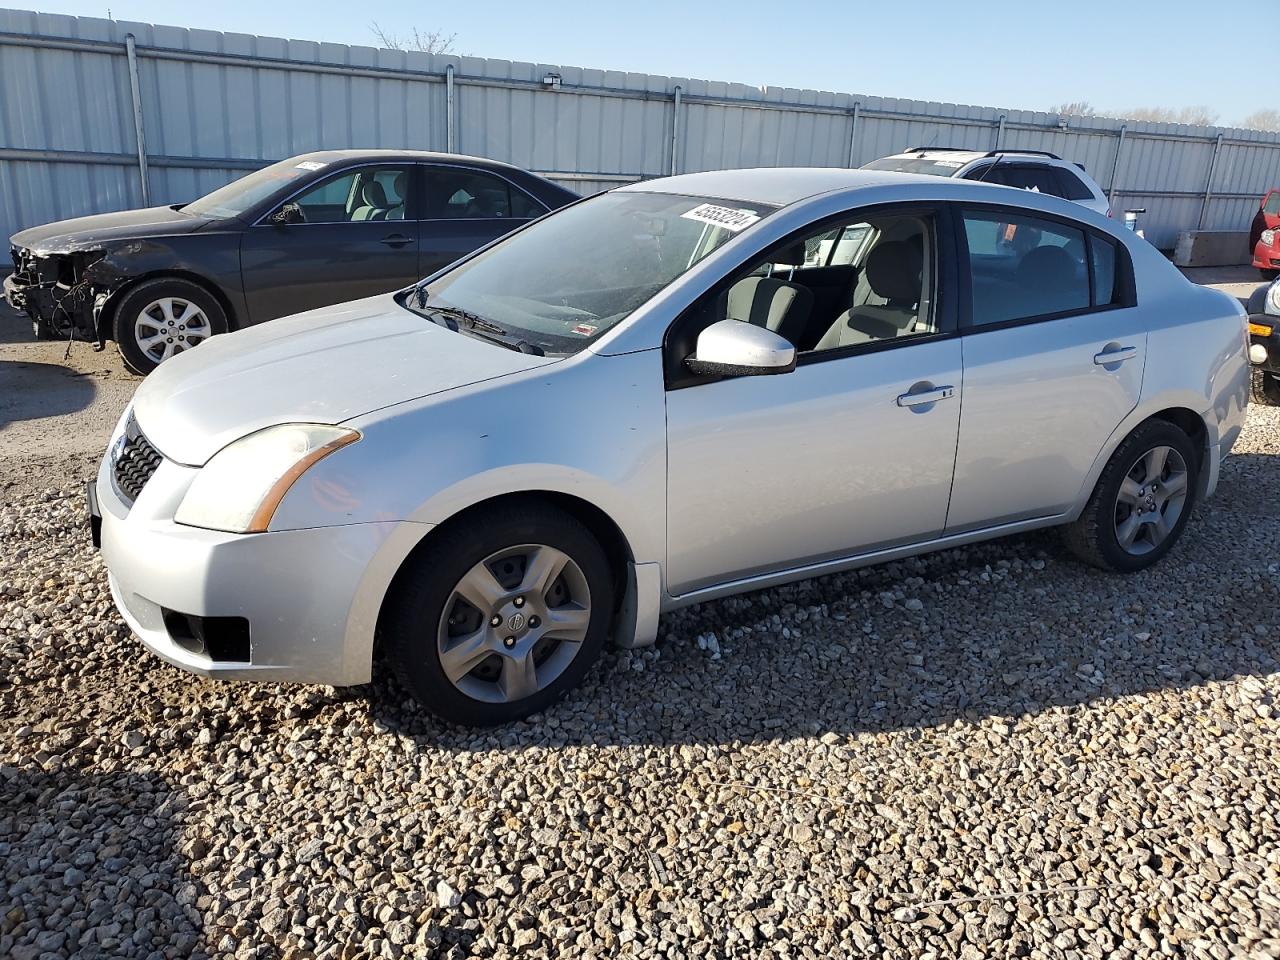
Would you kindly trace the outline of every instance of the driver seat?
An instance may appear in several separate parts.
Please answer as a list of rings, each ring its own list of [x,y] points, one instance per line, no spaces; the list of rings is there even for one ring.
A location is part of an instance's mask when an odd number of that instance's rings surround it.
[[[797,346],[808,325],[814,299],[811,291],[803,285],[771,276],[752,275],[736,282],[727,292],[725,316],[767,328]],[[805,246],[801,243],[785,249],[774,257],[772,264],[794,267],[804,265]]]
[[[354,210],[351,217],[351,221],[364,221],[381,220],[385,218],[390,208],[383,185],[375,180],[371,180],[362,187],[362,195],[363,205]]]

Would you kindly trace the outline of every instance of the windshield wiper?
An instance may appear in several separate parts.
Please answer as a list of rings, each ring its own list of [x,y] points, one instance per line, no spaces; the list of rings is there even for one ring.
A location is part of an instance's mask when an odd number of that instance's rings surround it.
[[[454,322],[444,324],[457,330],[459,323],[471,333],[483,339],[522,353],[538,356],[545,356],[545,351],[540,347],[522,338],[516,337],[504,328],[478,315],[457,307],[449,306],[423,306],[424,293],[419,293],[419,306],[427,312],[428,316],[435,315]]]

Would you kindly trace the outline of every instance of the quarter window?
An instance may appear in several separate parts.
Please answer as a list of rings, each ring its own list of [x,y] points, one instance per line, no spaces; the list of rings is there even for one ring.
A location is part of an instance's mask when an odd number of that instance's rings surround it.
[[[1116,281],[1117,267],[1117,252],[1116,243],[1091,234],[1089,239],[1094,281],[1094,304],[1102,306],[1118,302]]]
[[[966,212],[963,219],[968,247],[972,296],[972,324],[979,326],[1083,310],[1090,306],[1090,287],[1084,231],[1054,222],[1006,213]]]
[[[453,168],[434,168],[427,171],[427,219],[531,219],[542,215],[545,211],[536,202],[502,178],[485,172]]]
[[[1070,171],[1062,168],[1053,168],[1053,172],[1060,185],[1060,195],[1066,199],[1076,201],[1094,198],[1092,192],[1079,177]]]

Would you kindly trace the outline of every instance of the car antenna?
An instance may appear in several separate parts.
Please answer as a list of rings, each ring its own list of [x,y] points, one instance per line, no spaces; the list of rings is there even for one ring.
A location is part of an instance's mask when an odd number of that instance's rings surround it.
[[[992,163],[984,169],[981,175],[975,182],[984,182],[988,175],[998,164],[1003,158],[1002,154],[997,154]]]

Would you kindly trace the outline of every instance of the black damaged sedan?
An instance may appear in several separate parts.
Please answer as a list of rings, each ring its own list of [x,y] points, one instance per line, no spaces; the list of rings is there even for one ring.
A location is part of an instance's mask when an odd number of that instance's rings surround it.
[[[578,199],[575,193],[519,168],[485,159],[411,151],[324,151],[294,157],[256,171],[190,203],[67,220],[19,232],[11,238],[14,270],[3,286],[7,301],[30,316],[37,336],[116,341],[126,366],[143,375],[167,358],[215,334],[315,308],[390,291],[428,275],[536,217]]]

